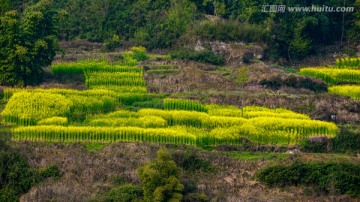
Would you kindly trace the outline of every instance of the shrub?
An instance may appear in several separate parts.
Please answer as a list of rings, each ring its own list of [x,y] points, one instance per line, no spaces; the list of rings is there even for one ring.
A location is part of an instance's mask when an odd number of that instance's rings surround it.
[[[317,137],[312,137],[308,138],[305,140],[301,141],[300,146],[301,144],[301,150],[305,152],[312,153],[324,153],[328,152],[330,141],[328,138],[319,136]]]
[[[0,88],[0,100],[5,99],[5,93],[3,88]]]
[[[341,128],[341,133],[330,141],[332,141],[332,150],[333,152],[346,153],[359,153],[360,151],[360,129],[352,129],[348,127],[343,127],[345,128]]]
[[[232,41],[256,42],[262,42],[267,43],[269,38],[270,34],[269,30],[262,25],[244,23],[234,20],[221,20],[213,21],[206,20],[198,22],[194,28],[195,35],[208,40]]]
[[[352,196],[360,196],[360,165],[345,163],[304,163],[296,162],[289,166],[281,165],[266,168],[260,172],[257,176],[260,181],[271,187],[276,186],[280,187],[291,186],[298,186],[303,185],[308,186],[312,186],[316,189],[327,193],[348,194]]]
[[[124,59],[124,63],[127,64],[136,65],[137,61],[134,57],[133,51],[132,53],[131,51],[127,51],[122,54],[122,55]]]
[[[205,160],[197,155],[195,154],[197,153],[193,152],[189,151],[191,152],[178,152],[173,154],[174,158],[174,159],[179,166],[180,167],[185,170],[194,172],[195,171],[210,172],[214,171],[214,168],[209,161]]]
[[[12,150],[6,151],[0,150],[0,201],[17,201],[21,194],[25,193],[34,185],[49,177],[59,177],[60,173],[57,166],[52,166],[48,168],[38,171],[31,168],[25,158],[18,153]]]
[[[141,46],[136,46],[138,47],[132,47],[131,50],[133,53],[133,59],[137,60],[138,61],[143,61],[147,59],[148,59],[148,57],[146,53],[146,48]]]
[[[147,47],[148,47],[149,44],[151,40],[151,37],[148,31],[144,28],[139,28],[135,31],[134,36],[134,40],[133,38],[135,45],[143,45]]]
[[[137,174],[139,177],[143,186],[144,194],[144,198],[146,202],[159,201],[179,201],[183,198],[181,193],[184,188],[184,186],[180,183],[179,176],[180,171],[175,162],[172,160],[170,155],[167,150],[161,148],[158,152],[157,159],[152,161],[137,169]]]
[[[105,42],[105,49],[108,51],[113,51],[117,48],[121,46],[120,38],[119,36],[114,34],[112,38],[111,38],[106,41]]]
[[[6,152],[0,151],[0,179],[1,177],[0,184],[0,201],[17,201],[21,193],[25,193],[32,186],[34,179],[34,174],[31,170],[28,164],[24,158],[18,154],[10,152]]]
[[[53,165],[51,166],[50,166],[44,169],[40,169],[38,172],[38,176],[39,175],[41,180],[45,179],[49,177],[53,177],[58,178],[56,177],[61,177],[61,172],[58,166],[57,165]]]
[[[183,201],[186,202],[206,202],[210,200],[208,198],[205,194],[201,193],[190,193],[186,195],[185,194]]]
[[[102,197],[96,199],[96,201],[111,202],[119,202],[142,201],[143,194],[143,190],[139,187],[130,184],[126,184],[112,189]]]
[[[263,85],[269,88],[276,89],[278,89],[282,87],[290,87],[298,89],[298,88],[302,88],[311,90],[317,92],[325,92],[327,91],[327,87],[325,83],[320,80],[310,78],[310,77],[301,76],[297,76],[293,74],[284,75],[276,74],[271,74],[269,75],[265,75],[259,82],[260,85]]]

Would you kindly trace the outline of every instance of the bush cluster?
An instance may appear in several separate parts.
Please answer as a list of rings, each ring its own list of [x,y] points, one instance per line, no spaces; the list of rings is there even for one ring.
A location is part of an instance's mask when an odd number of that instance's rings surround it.
[[[342,153],[346,153],[350,152],[359,153],[360,151],[360,129],[343,128],[341,129],[341,133],[334,138],[332,140],[332,150],[333,152]]]
[[[316,153],[328,153],[326,152],[335,153],[359,153],[360,151],[360,130],[358,129],[347,126],[343,126],[345,127],[341,127],[341,129],[340,133],[333,138],[329,139],[325,138],[324,141],[318,142],[311,141],[307,139],[301,142],[301,150],[305,152]]]
[[[360,196],[360,165],[345,163],[306,163],[296,162],[289,166],[280,165],[269,167],[261,171],[257,176],[260,181],[271,187],[275,186],[279,187],[294,186],[299,186],[303,185],[308,186],[314,186],[315,189],[326,193],[337,194],[347,194],[353,196]]]
[[[133,58],[138,61],[143,61],[149,58],[148,57],[148,56],[146,52],[146,48],[141,46],[136,46],[138,47],[132,47],[131,50],[133,53]]]
[[[49,177],[60,177],[60,172],[57,166],[53,166],[40,170],[36,170],[31,168],[25,158],[17,152],[12,150],[11,148],[7,148],[4,143],[0,143],[0,201],[17,201],[21,194],[25,193],[34,185],[40,182]]]
[[[142,201],[143,195],[143,191],[140,187],[130,184],[126,184],[112,189],[110,191],[92,201],[111,202],[121,202],[138,201]]]
[[[327,85],[323,82],[319,80],[310,78],[310,77],[301,76],[297,76],[293,74],[282,75],[278,74],[271,74],[263,77],[259,82],[259,84],[273,89],[278,89],[282,87],[290,87],[298,89],[298,88],[302,88],[311,90],[317,92],[327,92]]]
[[[271,32],[262,25],[245,23],[234,20],[223,20],[211,21],[207,20],[199,22],[196,27],[194,27],[196,35],[208,40],[232,41],[255,42],[267,42]]]

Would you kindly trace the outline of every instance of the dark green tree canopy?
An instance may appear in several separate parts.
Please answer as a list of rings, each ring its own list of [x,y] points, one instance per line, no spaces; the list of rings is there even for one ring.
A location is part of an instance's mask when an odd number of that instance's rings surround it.
[[[16,85],[20,86],[37,84],[41,81],[43,72],[43,67],[50,65],[55,55],[57,48],[57,40],[56,13],[50,0],[43,0],[29,7],[28,6],[22,14],[14,10],[9,11],[0,17],[0,71],[3,72],[0,76],[0,85]]]
[[[181,47],[184,39],[195,40],[199,37],[208,36],[209,40],[241,41],[246,42],[260,42],[266,44],[269,48],[269,57],[274,58],[301,59],[309,55],[317,53],[322,47],[345,41],[350,45],[359,40],[360,19],[359,10],[359,0],[246,0],[239,1],[221,0],[106,0],[58,0],[49,5],[44,13],[41,9],[44,6],[30,6],[34,8],[30,10],[28,5],[32,5],[39,0],[0,0],[0,14],[4,20],[14,20],[4,16],[6,12],[13,9],[24,14],[17,14],[21,22],[13,28],[17,29],[23,27],[24,15],[30,20],[37,19],[35,11],[43,13],[43,22],[51,19],[54,9],[58,12],[59,19],[58,23],[59,31],[57,37],[61,40],[72,40],[81,39],[96,42],[108,42],[115,38],[119,40],[120,44],[126,41],[138,46],[144,46],[149,49]],[[308,6],[355,7],[355,12],[337,12],[261,12],[264,5]],[[214,15],[224,20],[219,24],[206,19],[205,15]],[[18,50],[13,46],[12,51],[24,52],[23,46],[30,51],[28,46],[16,43],[21,46]],[[45,34],[52,33],[52,25],[46,24],[49,28]],[[45,0],[35,5],[44,5]],[[200,29],[201,36],[197,35]],[[37,37],[33,42],[42,37]],[[272,36],[270,41],[268,36]],[[2,33],[6,32],[3,28]],[[48,38],[44,41],[49,42]]]

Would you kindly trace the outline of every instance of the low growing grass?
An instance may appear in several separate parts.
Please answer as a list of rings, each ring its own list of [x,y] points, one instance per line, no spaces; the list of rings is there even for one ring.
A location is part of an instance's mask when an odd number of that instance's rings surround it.
[[[229,152],[228,155],[232,157],[232,158],[244,160],[256,161],[257,160],[283,160],[288,159],[291,155],[283,153],[258,153],[244,152],[238,153],[240,152]]]

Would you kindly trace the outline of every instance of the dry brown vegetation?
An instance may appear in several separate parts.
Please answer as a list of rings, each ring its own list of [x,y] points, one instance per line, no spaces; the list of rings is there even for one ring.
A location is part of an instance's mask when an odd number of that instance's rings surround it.
[[[194,65],[194,63],[184,64],[184,66],[180,67],[180,72],[175,74],[167,74],[157,73],[145,74],[145,78],[148,84],[148,88],[151,92],[160,93],[190,92],[199,89],[205,90],[212,89],[217,89],[222,88],[222,90],[234,90],[235,86],[232,81],[219,75],[209,72]]]
[[[26,157],[32,166],[40,168],[55,164],[58,165],[62,173],[61,179],[50,179],[34,187],[27,193],[21,197],[21,201],[86,201],[93,198],[98,194],[108,191],[116,185],[116,180],[124,182],[138,184],[139,180],[135,173],[135,169],[156,157],[156,153],[160,146],[158,145],[126,143],[118,143],[104,147],[102,150],[89,152],[81,144],[68,145],[33,143],[16,143],[15,147]],[[317,158],[310,155],[291,156],[285,159],[279,159],[275,157],[271,160],[260,159],[254,160],[247,160],[235,159],[220,151],[205,152],[189,147],[167,145],[171,153],[190,151],[194,152],[197,156],[210,162],[215,169],[213,172],[193,171],[184,171],[182,177],[183,183],[196,182],[196,186],[199,191],[205,193],[213,201],[355,201],[357,200],[346,196],[329,196],[313,193],[310,188],[288,187],[283,189],[275,188],[269,188],[256,181],[254,177],[255,173],[266,166],[272,165],[275,163],[280,163],[289,164],[297,159],[301,159],[307,161],[312,161]],[[344,160],[360,163],[359,159],[355,157],[348,157]],[[322,157],[325,161],[328,158]]]
[[[150,91],[156,93],[173,93],[173,97],[189,98],[200,100],[207,103],[222,104],[229,104],[239,106],[243,103],[245,105],[257,105],[269,107],[280,107],[289,109],[301,113],[309,114],[312,118],[329,121],[334,121],[341,124],[360,124],[360,102],[341,96],[330,95],[326,93],[316,93],[312,90],[301,88],[294,88],[290,86],[281,86],[277,89],[273,89],[257,84],[268,75],[275,77],[276,74],[281,73],[283,79],[289,78],[289,74],[285,74],[282,69],[271,67],[263,63],[257,63],[248,67],[249,71],[249,80],[243,89],[235,82],[236,76],[235,69],[227,74],[223,71],[219,71],[217,67],[191,62],[186,62],[177,61],[166,63],[177,66],[181,71],[178,73],[146,73],[145,77]],[[293,84],[295,86],[307,79],[301,76],[292,76],[295,80]],[[315,84],[323,86],[321,81],[314,79],[309,80]],[[336,115],[335,119],[331,119],[331,115]],[[278,73],[267,74],[270,72],[276,72]]]

